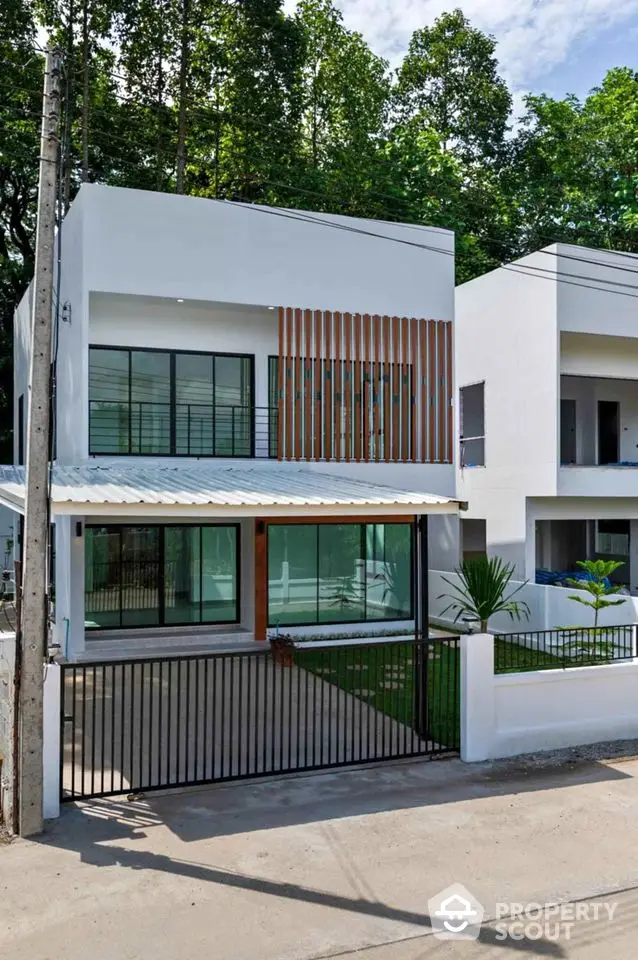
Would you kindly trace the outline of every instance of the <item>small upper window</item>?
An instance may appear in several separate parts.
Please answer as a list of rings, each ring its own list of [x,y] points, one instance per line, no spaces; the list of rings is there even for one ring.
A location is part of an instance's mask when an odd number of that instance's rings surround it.
[[[485,429],[484,382],[480,382],[459,388],[460,406],[460,467],[485,466]]]

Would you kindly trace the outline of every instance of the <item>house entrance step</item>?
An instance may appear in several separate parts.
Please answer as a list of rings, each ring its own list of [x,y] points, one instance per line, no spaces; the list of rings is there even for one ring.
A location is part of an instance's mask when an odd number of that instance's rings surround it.
[[[239,630],[231,632],[198,633],[190,632],[179,634],[174,632],[164,633],[101,633],[99,637],[87,636],[85,653],[78,657],[78,662],[92,662],[106,660],[183,656],[221,652],[238,652],[255,648],[254,633]]]

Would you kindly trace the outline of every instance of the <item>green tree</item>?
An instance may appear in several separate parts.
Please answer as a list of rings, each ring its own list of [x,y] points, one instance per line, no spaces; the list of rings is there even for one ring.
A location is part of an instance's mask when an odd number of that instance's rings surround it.
[[[632,251],[638,249],[633,217],[636,200],[636,178],[638,170],[638,73],[625,67],[608,71],[602,83],[582,102],[572,95],[558,101],[544,95],[526,97],[527,113],[512,144],[512,157],[507,176],[506,188],[518,213],[520,232],[520,254],[546,245],[554,239],[598,247]]]
[[[459,580],[458,584],[446,577],[442,578],[452,589],[451,593],[442,595],[437,599],[450,599],[450,603],[442,612],[442,617],[449,611],[455,611],[454,623],[463,618],[480,622],[482,632],[487,632],[489,619],[498,613],[506,613],[514,620],[529,619],[530,613],[528,605],[525,601],[513,599],[527,583],[521,583],[509,590],[514,570],[514,563],[509,564],[497,557],[480,556],[465,560],[455,572]]]
[[[578,561],[578,566],[587,574],[587,579],[570,578],[566,582],[568,586],[587,592],[590,597],[583,597],[579,595],[570,595],[569,599],[589,607],[594,613],[594,629],[598,628],[598,620],[600,611],[611,607],[618,606],[626,602],[626,598],[614,599],[608,599],[611,595],[618,594],[623,587],[616,585],[612,585],[609,581],[609,577],[617,570],[625,564],[620,561],[606,561],[599,559],[595,560]]]
[[[328,203],[333,202],[335,211],[372,215],[380,206],[369,190],[383,180],[378,171],[379,145],[384,133],[390,87],[387,62],[372,53],[360,34],[345,28],[341,14],[330,0],[301,0],[295,17],[305,43],[305,57],[301,74],[301,147],[298,170],[300,183],[308,192],[305,204],[312,203],[312,191],[323,192]]]
[[[452,149],[466,160],[490,160],[502,153],[512,100],[506,83],[498,74],[495,39],[472,27],[460,8],[439,17],[432,26],[415,31],[410,41],[408,52],[398,71],[394,99],[401,123],[415,123],[422,127],[432,127],[438,132],[446,149]]]
[[[25,291],[33,271],[35,228],[35,204],[37,196],[39,140],[42,103],[43,60],[36,47],[36,26],[29,4],[23,0],[9,0],[4,4],[0,24],[0,82],[2,86],[0,101],[0,261],[0,425],[0,455],[5,463],[12,460],[11,438],[12,368],[13,310]]]

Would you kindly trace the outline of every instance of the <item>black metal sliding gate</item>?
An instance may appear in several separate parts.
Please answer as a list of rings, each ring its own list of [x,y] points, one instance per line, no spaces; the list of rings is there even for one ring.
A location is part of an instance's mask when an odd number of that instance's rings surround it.
[[[413,641],[401,639],[370,643],[334,641],[321,645],[314,643],[273,654],[270,650],[177,657],[67,664],[62,666],[61,729],[61,796],[64,801],[322,769],[401,758],[435,756],[459,750],[459,639],[453,637]]]

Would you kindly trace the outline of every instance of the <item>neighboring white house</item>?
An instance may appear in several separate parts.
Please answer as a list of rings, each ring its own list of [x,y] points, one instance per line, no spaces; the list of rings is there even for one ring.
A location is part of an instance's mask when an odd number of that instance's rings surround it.
[[[443,555],[451,547],[456,517],[452,398],[453,383],[454,239],[448,231],[84,184],[62,225],[61,309],[56,341],[57,393],[52,515],[55,526],[55,606],[57,639],[70,659],[84,656],[89,648],[116,652],[139,631],[155,638],[169,630],[228,633],[264,639],[268,629],[324,629],[336,623],[406,623],[414,620],[413,551],[417,516],[431,514],[430,551]],[[15,327],[15,464],[0,475],[0,502],[22,511],[31,310],[30,290],[17,309]]]
[[[638,282],[638,257],[559,243],[458,287],[456,294],[456,367],[459,451],[457,471],[457,495],[470,506],[461,523],[460,553],[486,552],[515,562],[518,578],[552,582],[554,574],[574,570],[577,560],[598,557],[618,559],[625,563],[615,577],[638,595]]]

